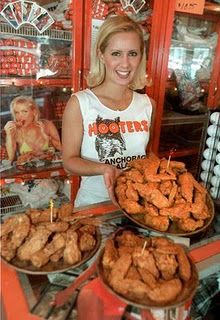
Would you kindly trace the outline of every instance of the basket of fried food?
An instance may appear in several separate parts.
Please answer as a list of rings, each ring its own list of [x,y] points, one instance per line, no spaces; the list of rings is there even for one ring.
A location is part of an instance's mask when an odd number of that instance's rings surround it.
[[[193,235],[205,230],[211,223],[214,217],[214,207],[213,202],[205,187],[195,180],[194,176],[187,170],[183,162],[174,161],[170,161],[164,158],[160,159],[156,155],[151,155],[143,159],[134,160],[129,163],[129,168],[119,175],[115,183],[115,196],[119,206],[127,217],[137,224],[144,228],[153,229],[151,230],[183,236]]]
[[[105,246],[100,252],[97,263],[98,275],[108,290],[115,295],[127,303],[142,308],[172,308],[180,306],[191,300],[195,294],[198,284],[198,272],[193,262],[187,254],[185,249],[182,245],[175,243],[167,238],[163,237],[146,237],[138,233],[137,230],[129,229],[120,229],[111,238],[107,239]]]
[[[25,273],[36,274],[45,274],[53,272],[60,272],[78,267],[87,261],[95,254],[99,247],[101,242],[101,237],[97,221],[93,219],[76,217],[73,211],[73,207],[71,203],[64,203],[58,208],[54,208],[51,215],[51,209],[29,209],[24,213],[17,214],[5,219],[1,226],[1,259],[17,270]]]

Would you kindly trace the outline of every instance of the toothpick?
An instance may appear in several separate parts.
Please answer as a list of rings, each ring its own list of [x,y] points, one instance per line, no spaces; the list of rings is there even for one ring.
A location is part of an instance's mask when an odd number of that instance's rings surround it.
[[[52,198],[50,201],[50,221],[52,224],[53,220],[53,211],[54,203]]]
[[[166,170],[168,170],[170,163],[171,155],[169,155],[167,165]]]
[[[147,240],[145,240],[141,253],[142,256],[143,254],[147,244]]]

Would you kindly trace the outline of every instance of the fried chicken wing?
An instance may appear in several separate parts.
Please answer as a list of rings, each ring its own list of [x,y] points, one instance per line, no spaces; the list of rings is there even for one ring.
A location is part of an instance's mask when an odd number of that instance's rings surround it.
[[[136,203],[139,199],[139,196],[137,191],[135,190],[134,185],[131,181],[127,181],[127,188],[125,193],[127,198],[130,200],[136,201]]]
[[[174,276],[176,272],[178,265],[174,254],[162,254],[155,250],[153,253],[153,255],[155,259],[157,268],[158,268],[162,275],[163,279],[168,280],[170,280],[175,277]]]
[[[1,237],[0,242],[0,248],[1,256],[8,261],[10,261],[14,258],[16,254],[16,250],[13,246],[8,235],[5,235]]]
[[[204,220],[196,220],[192,218],[188,218],[184,219],[178,219],[176,223],[177,223],[178,227],[182,230],[188,232],[194,231],[199,228],[201,228],[204,224]]]
[[[155,278],[157,278],[159,277],[159,273],[154,257],[150,251],[146,249],[144,250],[142,250],[142,248],[137,247],[139,248],[135,248],[134,253],[133,251],[132,257],[134,265],[140,268],[148,270]]]
[[[96,240],[94,236],[88,233],[85,233],[85,232],[80,236],[79,243],[79,247],[81,252],[88,251],[89,251],[93,250],[96,244]]]
[[[169,218],[166,216],[151,216],[147,214],[145,214],[144,217],[144,221],[147,226],[154,228],[157,230],[162,231],[167,231],[167,230],[169,227]]]
[[[167,280],[157,284],[157,286],[153,289],[147,291],[147,294],[150,299],[155,302],[163,304],[174,301],[176,298],[180,293],[182,288],[182,284],[180,280],[181,279],[176,278],[176,279]]]
[[[207,218],[210,216],[208,208],[206,204],[206,194],[202,193],[201,193],[197,190],[195,190],[194,201],[192,205],[191,211],[193,215],[194,218],[198,220],[201,219],[203,219],[202,220]]]
[[[50,222],[51,220],[51,211],[50,209],[40,210],[34,209],[30,209],[26,212],[29,217],[30,217],[31,221],[33,224],[37,224],[41,222]],[[55,221],[56,220],[59,209],[57,208],[53,208],[53,221]]]
[[[63,220],[64,217],[71,216],[73,213],[73,204],[70,202],[62,204],[58,211],[58,218],[61,220]]]
[[[105,269],[106,268],[112,268],[114,264],[117,260],[119,256],[118,253],[117,249],[115,248],[114,241],[111,239],[107,239],[106,244],[105,242],[105,247],[103,256],[102,263]]]
[[[181,279],[185,280],[183,281],[188,281],[190,279],[191,275],[191,268],[190,263],[186,254],[185,253],[184,249],[180,246],[177,246],[178,254],[177,253],[177,258],[179,266],[179,272]]]
[[[45,226],[49,231],[54,232],[64,232],[69,228],[69,224],[66,222],[62,221],[59,221],[55,222],[48,222],[43,224],[43,226]]]
[[[136,169],[133,168],[129,170],[124,172],[124,176],[125,176],[127,180],[132,180],[130,181],[142,183],[144,182],[144,178],[140,171],[139,171]]]
[[[129,230],[125,230],[121,235],[117,235],[115,240],[118,245],[121,246],[125,246],[134,248],[135,247],[143,247],[144,243],[145,243],[146,239],[142,238],[137,235],[136,235],[131,231]],[[150,244],[148,243],[147,243],[146,247]]]

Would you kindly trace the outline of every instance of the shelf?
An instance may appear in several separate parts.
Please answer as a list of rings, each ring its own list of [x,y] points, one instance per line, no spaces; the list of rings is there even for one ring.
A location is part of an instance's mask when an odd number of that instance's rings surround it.
[[[43,179],[59,177],[65,177],[68,175],[67,174],[62,165],[63,164],[52,164],[45,167],[34,168],[27,168],[24,170],[19,170],[15,168],[10,169],[2,172],[1,173],[0,185],[9,184],[7,183],[21,182],[26,180],[39,179]]]
[[[195,115],[187,115],[180,113],[169,111],[171,112],[165,112],[165,115],[163,116],[162,123],[163,126],[178,125],[182,125],[199,123],[203,123],[208,120],[206,119],[208,118],[207,114]]]
[[[37,30],[34,28],[27,25],[25,25],[21,27],[17,30],[8,25],[7,23],[1,22],[0,25],[0,34],[7,35],[20,36],[24,36],[35,37],[43,39],[44,38],[48,39],[68,41],[72,41],[72,33],[71,31],[61,30],[56,30],[50,29],[45,31],[41,34],[39,34]]]
[[[18,78],[12,77],[14,78],[0,78],[0,85],[3,86],[12,86],[10,85],[19,86],[40,86],[38,87],[45,86],[50,86],[57,87],[62,86],[71,87],[72,85],[72,80],[70,79],[38,79],[38,80],[30,78]]]

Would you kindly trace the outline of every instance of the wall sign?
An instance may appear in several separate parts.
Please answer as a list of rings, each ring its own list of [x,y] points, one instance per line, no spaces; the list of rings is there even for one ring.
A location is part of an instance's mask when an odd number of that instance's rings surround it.
[[[175,10],[177,11],[194,14],[203,14],[205,2],[205,0],[176,0],[176,6]]]
[[[47,29],[54,23],[54,19],[51,16],[46,9],[31,1],[21,0],[20,1],[16,1],[11,3],[9,3],[4,7],[0,13],[4,18],[14,29],[18,29],[21,26],[25,24],[29,24],[33,26],[39,33],[42,33]]]

